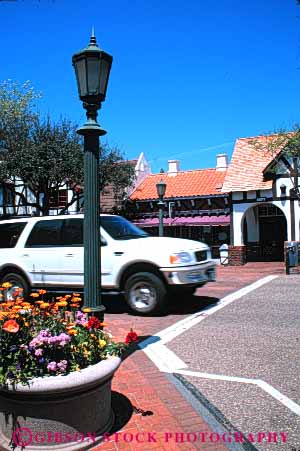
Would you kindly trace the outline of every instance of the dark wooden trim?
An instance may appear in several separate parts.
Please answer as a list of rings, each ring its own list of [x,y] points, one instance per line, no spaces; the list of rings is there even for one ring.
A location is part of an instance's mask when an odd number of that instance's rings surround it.
[[[207,195],[203,195],[183,197],[179,196],[169,197],[164,197],[163,200],[166,201],[173,201],[180,200],[178,201],[194,199],[192,200],[211,198],[224,198],[229,197],[229,193],[223,193],[225,194],[219,193],[221,194]],[[130,199],[134,202],[142,203],[143,202],[147,203],[148,202],[154,202],[154,201],[158,202],[158,198],[156,197],[157,198],[137,199]]]
[[[233,206],[232,199],[229,200],[231,200],[230,205],[230,243],[233,247],[234,239],[234,230],[233,213]],[[231,199],[231,196],[230,197]]]
[[[272,186],[272,190],[273,198],[276,198],[276,193],[277,195],[276,190],[276,184],[273,180]]]
[[[242,199],[240,200],[232,200],[232,203],[235,204],[250,203],[261,204],[270,202],[275,201],[285,201],[294,200],[296,199],[290,196],[282,196],[278,197],[274,196],[272,197],[266,198],[266,200],[264,201],[258,201],[255,199],[247,199],[246,201]]]
[[[294,200],[290,201],[290,206],[291,224],[291,240],[294,241],[295,239],[295,211]]]
[[[293,171],[293,168],[285,157],[285,156],[282,155],[279,160],[281,160],[287,168],[287,169],[291,171],[292,169]]]

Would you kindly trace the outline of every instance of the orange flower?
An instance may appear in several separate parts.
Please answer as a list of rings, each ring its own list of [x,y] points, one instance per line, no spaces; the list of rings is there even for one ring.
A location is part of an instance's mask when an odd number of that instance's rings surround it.
[[[43,289],[39,289],[41,290],[38,290],[38,293],[41,295],[45,294],[46,292],[47,294],[47,291]]]
[[[85,313],[87,313],[91,312],[91,309],[87,307],[83,308],[82,307],[82,311]]]
[[[26,311],[27,310],[31,310],[32,308],[32,307],[30,304],[28,305],[21,306],[21,309]]]
[[[44,303],[41,303],[39,307],[41,308],[39,309],[47,309],[50,305],[50,304],[46,302],[42,302]]]
[[[8,332],[15,333],[19,331],[19,327],[18,323],[14,320],[8,320],[3,324],[2,329]]]
[[[80,297],[80,294],[78,293],[73,293],[73,297]]]
[[[4,319],[8,316],[9,316],[9,312],[0,312],[0,321]]]
[[[71,307],[78,308],[81,306],[78,304],[71,303],[70,306]]]
[[[59,307],[66,307],[68,305],[67,301],[60,301],[55,304],[55,305]]]
[[[66,301],[66,297],[58,296],[60,297],[57,297],[55,298],[61,302],[62,300],[63,302]]]
[[[69,299],[71,296],[72,295],[65,295],[65,299]]]
[[[35,298],[39,297],[39,293],[33,292],[35,293],[31,293],[30,296],[34,298]]]
[[[78,331],[76,329],[72,328],[67,330],[67,334],[72,336],[73,334],[73,336],[78,334]]]

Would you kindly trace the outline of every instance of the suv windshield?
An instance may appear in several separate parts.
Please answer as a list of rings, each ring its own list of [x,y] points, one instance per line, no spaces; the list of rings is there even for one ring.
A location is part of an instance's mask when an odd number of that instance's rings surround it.
[[[137,227],[133,224],[122,217],[118,216],[101,216],[101,225],[104,229],[110,236],[116,240],[123,240],[139,238],[144,238],[149,236],[147,233]]]

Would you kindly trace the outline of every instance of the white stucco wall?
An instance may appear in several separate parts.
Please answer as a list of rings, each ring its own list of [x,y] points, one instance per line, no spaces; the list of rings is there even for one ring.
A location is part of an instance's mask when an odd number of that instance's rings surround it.
[[[243,239],[243,224],[244,216],[245,214],[248,221],[248,241],[259,241],[259,232],[258,225],[253,213],[253,207],[262,203],[260,202],[246,202],[248,203],[234,204],[233,207],[233,221],[234,245],[237,246],[244,244]],[[283,211],[287,222],[287,239],[291,241],[291,228],[290,205],[290,201],[274,201],[272,202],[267,202],[276,206]],[[299,241],[299,228],[298,224],[300,219],[298,202],[295,202],[295,212],[296,234],[295,239]],[[266,192],[266,197],[272,194],[270,191]]]

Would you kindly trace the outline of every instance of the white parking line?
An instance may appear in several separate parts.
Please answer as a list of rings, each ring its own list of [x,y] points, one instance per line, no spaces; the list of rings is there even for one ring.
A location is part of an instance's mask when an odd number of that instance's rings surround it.
[[[165,329],[154,335],[161,338],[161,343],[166,343],[170,341],[203,320],[208,316],[223,308],[238,299],[256,289],[278,277],[277,275],[270,275],[259,280],[225,297],[218,301],[216,305],[210,306],[207,307],[200,312],[195,313]]]
[[[259,379],[251,379],[243,378],[232,376],[219,375],[199,372],[179,369],[176,373],[188,376],[208,379],[234,382],[252,384],[257,386],[277,400],[281,403],[286,407],[300,417],[300,406],[277,390],[272,386],[264,381]]]
[[[257,386],[277,400],[297,415],[300,416],[300,406],[264,381],[259,379],[251,379],[238,377],[204,373],[186,370],[189,367],[175,353],[167,348],[164,344],[169,342],[203,320],[207,317],[245,295],[271,281],[278,277],[277,275],[270,275],[259,280],[225,297],[218,301],[217,305],[211,306],[184,319],[161,331],[154,336],[150,337],[139,344],[139,346],[153,362],[161,372],[176,373],[184,375],[209,379],[252,384]]]

